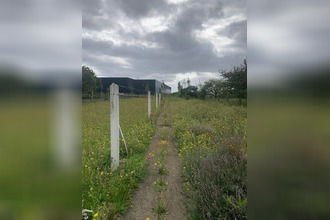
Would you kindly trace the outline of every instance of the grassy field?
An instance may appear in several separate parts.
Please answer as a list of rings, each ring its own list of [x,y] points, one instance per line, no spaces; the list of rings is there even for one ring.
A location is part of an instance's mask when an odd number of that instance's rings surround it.
[[[101,218],[107,215],[111,216],[115,216],[125,211],[129,208],[130,204],[131,195],[138,185],[139,180],[145,175],[147,161],[144,155],[149,145],[150,140],[154,132],[155,128],[154,124],[150,123],[147,116],[147,98],[131,98],[129,99],[120,100],[120,124],[128,146],[128,156],[123,148],[120,149],[120,159],[124,159],[127,161],[121,164],[118,170],[111,172],[110,153],[110,109],[109,101],[83,104],[82,109],[82,208],[89,209],[95,212],[89,215]],[[151,112],[155,112],[155,107],[153,103]]]
[[[1,149],[0,160],[0,219],[34,220],[47,219],[68,219],[76,214],[80,207],[80,186],[80,165],[75,163],[71,164],[70,169],[65,169],[58,162],[58,156],[55,152],[54,135],[54,125],[53,120],[54,114],[53,105],[54,101],[47,96],[37,96],[3,100],[1,100],[0,109],[0,119],[1,123],[0,130]]]
[[[171,100],[171,107],[175,139],[178,144],[179,150],[179,156],[182,162],[182,170],[184,178],[184,188],[185,194],[188,199],[187,206],[190,219],[247,219],[247,114],[246,107],[229,105],[225,102],[193,100],[184,100],[179,98]]]
[[[175,140],[178,145],[178,154],[183,166],[176,169],[182,169],[184,190],[187,201],[187,209],[191,219],[247,219],[247,179],[246,175],[247,153],[247,116],[246,107],[234,105],[230,105],[225,102],[216,101],[186,100],[179,98],[167,98],[162,125],[168,125],[172,122]],[[119,155],[127,161],[121,164],[117,171],[111,172],[110,151],[110,124],[109,101],[82,104],[82,110],[82,207],[94,211],[90,216],[99,219],[116,216],[128,210],[132,196],[140,181],[146,174],[148,161],[145,155],[155,130],[155,124],[150,122],[147,117],[147,101],[144,97],[120,100],[120,124],[127,142],[129,151],[127,155],[123,147]],[[166,133],[161,129],[160,134],[161,140],[166,139]],[[152,112],[156,111],[153,103]]]

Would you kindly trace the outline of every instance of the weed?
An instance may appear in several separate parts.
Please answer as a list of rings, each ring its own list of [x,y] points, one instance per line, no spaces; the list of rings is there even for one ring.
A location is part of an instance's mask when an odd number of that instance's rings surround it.
[[[158,201],[156,205],[157,206],[153,208],[153,212],[157,213],[158,218],[156,219],[163,219],[164,217],[168,212],[168,210],[165,205],[163,201]]]
[[[167,184],[162,178],[160,179],[156,179],[158,180],[154,183],[156,187],[156,191],[159,192],[165,191],[167,186]]]
[[[160,137],[162,141],[163,139],[163,141],[168,139],[168,132],[167,128],[162,128],[160,131]]]
[[[187,207],[191,219],[247,219],[247,183],[246,170],[247,158],[246,154],[247,122],[246,117],[247,115],[245,107],[224,104],[220,102],[193,100],[173,99],[171,103],[174,133],[174,138],[178,145],[178,155],[181,159],[183,165],[182,170],[184,181],[184,192],[187,198]]]
[[[111,172],[110,147],[110,130],[109,101],[83,104],[82,107],[82,208],[97,211],[98,209],[98,219],[104,215],[115,216],[126,211],[129,208],[131,195],[137,187],[147,170],[148,159],[145,158],[145,153],[148,148],[151,138],[155,130],[154,124],[150,124],[146,115],[147,109],[147,105],[140,105],[146,100],[139,98],[131,98],[133,99],[120,100],[120,124],[128,146],[128,156],[123,148],[120,148],[120,157],[121,161],[120,166],[116,171]],[[159,114],[158,110],[155,115],[155,119]],[[110,209],[110,203],[114,208]]]

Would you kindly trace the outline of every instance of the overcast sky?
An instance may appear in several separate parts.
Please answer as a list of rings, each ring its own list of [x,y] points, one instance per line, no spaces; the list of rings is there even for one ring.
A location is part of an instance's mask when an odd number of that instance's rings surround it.
[[[83,54],[83,65],[87,65],[95,71],[98,76],[142,78],[164,80],[166,84],[172,87],[172,92],[177,91],[177,82],[189,77],[193,85],[211,78],[219,77],[218,69],[231,69],[233,65],[239,65],[246,56],[247,27],[246,0],[92,0],[83,0],[83,6],[82,34]]]

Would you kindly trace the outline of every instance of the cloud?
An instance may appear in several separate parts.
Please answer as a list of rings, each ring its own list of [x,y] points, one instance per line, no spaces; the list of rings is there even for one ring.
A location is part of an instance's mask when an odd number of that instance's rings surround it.
[[[94,4],[89,1],[84,2],[83,13],[83,64],[96,68],[98,75],[106,76],[124,76],[136,78],[154,78],[158,80],[165,80],[168,84],[175,85],[179,79],[193,75],[196,81],[203,80],[214,77],[219,69],[228,69],[235,65],[239,65],[246,56],[246,1],[236,0],[230,2],[214,0],[197,0],[175,1],[155,0],[129,1],[99,0]]]

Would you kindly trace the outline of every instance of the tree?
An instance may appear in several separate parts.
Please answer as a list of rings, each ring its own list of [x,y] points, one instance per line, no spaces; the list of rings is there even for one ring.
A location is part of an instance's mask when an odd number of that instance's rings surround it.
[[[239,98],[240,104],[242,100],[243,99],[247,98],[247,61],[245,58],[243,62],[244,63],[239,66],[234,66],[233,70],[227,71],[223,70],[219,71],[224,79],[223,84],[224,82],[224,88],[227,99],[229,98],[227,97],[234,97]]]
[[[197,98],[198,96],[198,92],[197,94],[198,88],[197,86],[188,86],[190,87],[183,88],[181,91],[180,97],[187,98],[185,99],[193,98]]]
[[[225,92],[224,83],[222,80],[218,79],[211,79],[207,81],[206,81],[202,87],[201,90],[202,91],[205,93],[208,98],[219,99],[224,97],[225,96]]]
[[[88,93],[95,92],[97,88],[103,89],[102,88],[102,84],[101,80],[97,78],[94,71],[88,67],[86,66],[82,66],[82,91]]]
[[[180,96],[181,94],[181,92],[183,88],[179,80],[178,85],[178,92]]]

